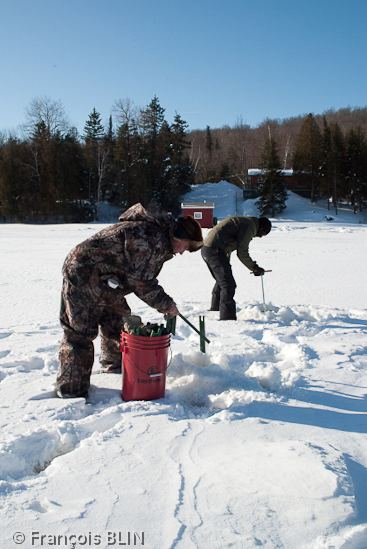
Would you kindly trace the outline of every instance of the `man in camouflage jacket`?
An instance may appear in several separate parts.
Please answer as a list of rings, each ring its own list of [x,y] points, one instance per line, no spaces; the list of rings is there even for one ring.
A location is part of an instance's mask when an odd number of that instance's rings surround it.
[[[74,248],[67,257],[63,266],[63,283],[60,316],[60,321],[64,331],[59,353],[60,364],[56,385],[57,395],[61,397],[87,396],[94,359],[94,349],[93,342],[100,330],[101,338],[101,350],[100,361],[104,372],[121,372],[120,334],[122,326],[122,317],[132,314],[124,296],[133,293],[164,315],[170,313],[173,318],[179,313],[176,304],[157,282],[157,277],[165,261],[171,259],[175,253],[182,253],[186,250],[193,251],[200,249],[203,243],[200,225],[190,215],[175,221],[170,214],[157,218],[145,210],[141,204],[136,204],[119,217],[119,223],[104,229]]]
[[[239,260],[257,276],[263,275],[265,271],[252,260],[249,254],[249,244],[254,237],[261,237],[269,233],[271,229],[271,222],[265,217],[260,218],[245,216],[233,216],[223,220],[211,230],[205,239],[201,254],[216,282],[212,291],[211,310],[220,311],[220,320],[236,320],[236,305],[234,299],[236,284],[229,261],[231,253],[236,249]]]

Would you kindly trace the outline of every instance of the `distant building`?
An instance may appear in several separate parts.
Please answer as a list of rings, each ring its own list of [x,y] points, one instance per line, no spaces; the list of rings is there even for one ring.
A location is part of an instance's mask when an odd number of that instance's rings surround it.
[[[203,201],[205,202],[191,202],[193,203],[186,202],[181,204],[182,211],[184,216],[189,215],[199,222],[202,228],[212,228],[214,224],[214,217],[213,215],[215,203]]]
[[[296,193],[302,196],[310,197],[311,185],[307,183],[301,183],[294,177],[292,168],[287,170],[281,170],[284,177],[285,185],[287,189]],[[248,169],[248,180],[244,190],[244,198],[254,198],[257,196],[256,189],[260,182],[263,171],[260,169]]]

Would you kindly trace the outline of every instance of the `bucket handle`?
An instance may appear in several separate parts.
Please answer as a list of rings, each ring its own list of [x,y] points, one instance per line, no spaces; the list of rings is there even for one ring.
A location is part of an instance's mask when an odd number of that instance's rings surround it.
[[[153,374],[148,374],[138,368],[127,358],[128,361],[131,366],[138,371],[144,375],[151,377],[149,378],[159,377],[163,375],[163,373]],[[172,350],[170,346],[170,351],[171,355],[170,360],[164,371],[166,372],[168,369],[172,361]],[[123,365],[124,367],[125,357],[127,355],[124,351],[122,351],[123,357]],[[126,346],[123,346],[123,350],[125,347]],[[128,348],[127,345],[126,348]]]

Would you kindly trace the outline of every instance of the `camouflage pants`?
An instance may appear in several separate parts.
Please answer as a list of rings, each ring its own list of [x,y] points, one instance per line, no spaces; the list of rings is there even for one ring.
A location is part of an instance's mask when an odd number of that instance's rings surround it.
[[[100,361],[105,368],[111,371],[121,371],[120,335],[122,326],[122,317],[131,314],[130,308],[121,292],[110,288],[103,282],[98,296],[90,292],[72,286],[68,280],[64,279],[61,299],[60,320],[64,333],[60,346],[59,355],[59,369],[57,377],[56,389],[59,396],[83,396],[87,394],[90,384],[90,378],[94,361],[94,347],[93,342],[100,330],[101,340],[101,350]]]

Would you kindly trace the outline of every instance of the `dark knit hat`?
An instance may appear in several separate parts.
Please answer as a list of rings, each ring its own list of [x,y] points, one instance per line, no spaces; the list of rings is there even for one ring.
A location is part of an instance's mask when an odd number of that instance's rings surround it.
[[[203,245],[203,238],[200,224],[191,216],[187,215],[183,217],[179,217],[176,221],[176,225],[173,231],[173,235],[175,239],[182,240],[189,240],[189,251],[192,252],[199,250]]]
[[[269,219],[265,217],[260,217],[259,220],[259,227],[258,232],[260,232],[261,230],[262,235],[266,235],[270,232],[272,227],[271,223]]]

